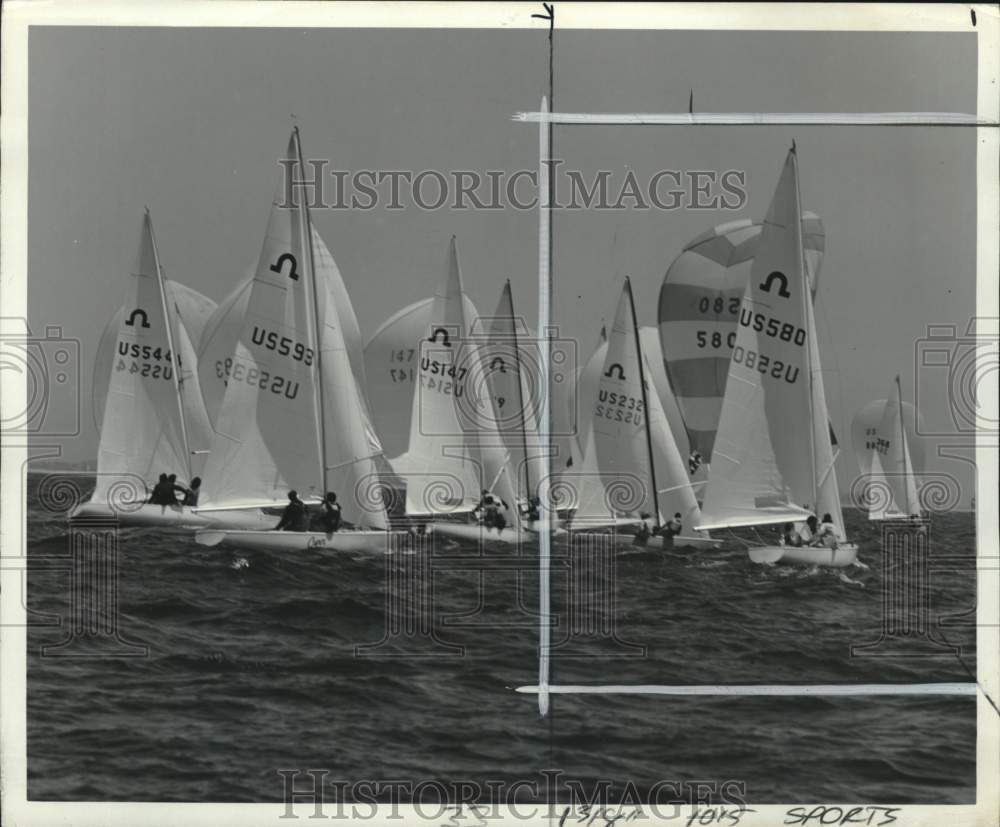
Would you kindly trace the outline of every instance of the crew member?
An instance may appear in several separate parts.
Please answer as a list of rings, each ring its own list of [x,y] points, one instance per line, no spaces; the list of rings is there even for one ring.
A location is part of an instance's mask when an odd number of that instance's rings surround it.
[[[190,488],[186,489],[181,504],[183,506],[196,507],[198,503],[201,481],[200,477],[194,477],[191,481]]]
[[[830,514],[826,513],[823,517],[823,521],[819,526],[816,534],[810,542],[810,546],[816,547],[820,546],[824,546],[833,550],[838,549],[837,530]]]
[[[288,494],[289,504],[285,507],[280,520],[274,530],[301,531],[306,531],[308,527],[307,513],[305,504],[299,498],[295,490],[291,490]]]
[[[679,512],[674,514],[673,518],[662,528],[662,534],[664,538],[663,545],[665,549],[672,549],[674,546],[674,537],[679,536],[682,530],[682,524],[681,515]]]
[[[336,532],[339,528],[341,523],[342,513],[341,507],[334,492],[327,492],[321,507],[321,512],[319,516],[319,522],[321,530],[328,534]]]

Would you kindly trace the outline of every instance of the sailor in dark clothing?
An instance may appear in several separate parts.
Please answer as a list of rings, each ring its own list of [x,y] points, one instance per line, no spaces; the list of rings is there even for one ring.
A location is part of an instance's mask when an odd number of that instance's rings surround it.
[[[306,531],[308,527],[307,513],[305,504],[299,499],[296,491],[292,490],[288,492],[289,504],[285,507],[280,520],[274,530],[301,531]]]
[[[327,492],[321,507],[321,512],[318,516],[318,528],[328,534],[336,532],[340,527],[342,515],[341,507],[334,492]]]
[[[198,503],[201,481],[200,477],[194,477],[191,482],[190,488],[185,490],[184,496],[181,503],[182,506],[196,507]]]
[[[524,516],[526,520],[533,522],[540,519],[540,515],[539,508],[541,504],[541,499],[537,496],[531,496],[528,501]]]
[[[175,506],[179,504],[177,497],[178,491],[182,496],[186,496],[187,490],[175,480],[177,480],[176,474],[170,474],[168,477],[169,488],[167,494],[169,498],[169,502],[167,504]]]
[[[679,512],[674,514],[674,517],[662,528],[661,533],[664,538],[663,545],[665,549],[672,549],[674,546],[674,537],[679,536],[682,530],[681,514]]]
[[[486,489],[483,489],[481,498],[475,510],[478,514],[480,521],[488,528],[496,526],[502,527],[507,523],[500,512],[500,506],[503,504],[501,499]]]
[[[640,516],[642,520],[634,537],[633,545],[639,547],[645,547],[653,533],[647,521],[651,516],[647,513],[641,513]]]
[[[158,481],[151,492],[148,503],[153,504],[165,505],[169,502],[167,498],[170,485],[166,473],[160,473]]]

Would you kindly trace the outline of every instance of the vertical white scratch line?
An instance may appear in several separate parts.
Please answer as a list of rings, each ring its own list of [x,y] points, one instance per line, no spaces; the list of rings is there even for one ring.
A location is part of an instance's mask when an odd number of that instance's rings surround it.
[[[542,346],[540,373],[541,403],[540,420],[540,440],[542,447],[542,470],[538,494],[542,505],[539,538],[539,652],[538,705],[540,715],[544,718],[548,714],[549,698],[548,693],[550,662],[550,563],[551,521],[549,507],[549,476],[551,468],[551,458],[548,450],[549,442],[550,390],[549,375],[551,354],[548,332],[551,323],[550,294],[550,242],[549,163],[550,157],[549,124],[543,119],[539,124],[539,248],[538,271],[538,333]],[[542,97],[541,112],[548,112],[547,97]]]

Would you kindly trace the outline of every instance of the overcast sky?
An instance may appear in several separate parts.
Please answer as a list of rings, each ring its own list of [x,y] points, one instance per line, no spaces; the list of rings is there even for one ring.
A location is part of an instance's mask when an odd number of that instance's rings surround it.
[[[81,341],[84,383],[89,387],[96,342],[118,304],[137,246],[142,206],[149,205],[167,274],[218,301],[256,261],[293,113],[298,117],[305,154],[340,170],[531,170],[537,165],[538,127],[511,122],[514,111],[536,109],[547,86],[547,37],[543,31],[33,28],[30,40],[29,312],[33,329],[56,324]],[[619,183],[630,168],[644,182],[660,170],[744,170],[749,198],[741,210],[562,211],[556,216],[555,319],[564,333],[592,348],[602,317],[611,317],[624,274],[632,275],[641,323],[653,325],[662,275],[686,242],[718,222],[763,216],[792,138],[798,145],[803,206],[820,214],[828,236],[816,310],[831,416],[846,445],[851,417],[865,402],[887,394],[894,375],[901,372],[906,397],[914,395],[914,344],[931,324],[953,324],[963,332],[975,310],[975,132],[968,128],[762,127],[559,127],[555,154],[588,177],[606,169]],[[972,34],[558,31],[555,67],[557,108],[564,111],[687,111],[689,90],[701,111],[975,111],[977,42]],[[313,217],[342,271],[365,334],[402,306],[431,294],[443,271],[448,237],[458,235],[466,289],[482,313],[492,313],[505,278],[511,278],[517,308],[532,318],[536,311],[537,213],[532,210],[316,210]],[[947,382],[931,386],[921,377],[921,410],[932,424],[948,422]],[[64,447],[70,461],[96,455],[96,434],[86,414],[84,435]],[[931,466],[969,482],[971,470],[956,461],[932,461]]]

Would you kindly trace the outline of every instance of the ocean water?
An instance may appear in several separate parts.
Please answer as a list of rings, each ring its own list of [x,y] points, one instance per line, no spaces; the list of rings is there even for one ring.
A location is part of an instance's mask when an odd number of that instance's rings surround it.
[[[605,781],[619,794],[629,782],[642,792],[658,782],[742,782],[746,802],[974,803],[975,797],[976,702],[973,697],[761,697],[553,696],[549,717],[539,718],[536,697],[513,689],[537,683],[537,573],[534,553],[490,552],[444,540],[422,555],[249,552],[199,546],[185,533],[123,528],[118,536],[117,635],[70,639],[71,584],[68,567],[70,535],[63,515],[39,506],[36,478],[29,478],[27,731],[29,798],[43,800],[281,802],[284,769],[327,769],[328,779],[460,783],[535,781],[540,789],[522,788],[520,798],[545,798],[543,770],[588,788]],[[785,683],[887,683],[968,681],[975,670],[974,518],[969,514],[937,514],[932,521],[928,621],[934,639],[926,656],[889,657],[885,644],[868,657],[851,657],[850,647],[878,641],[882,627],[882,555],[878,529],[851,511],[848,526],[861,545],[861,565],[842,570],[753,566],[735,540],[714,552],[615,550],[609,566],[584,573],[559,549],[553,559],[552,596],[555,617],[552,683],[624,684]],[[402,598],[417,593],[429,611],[417,612]]]

